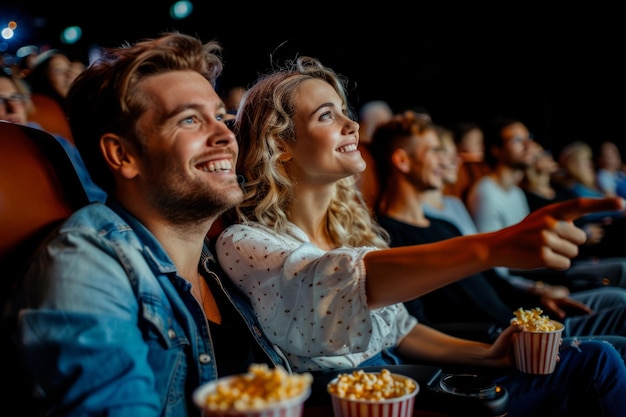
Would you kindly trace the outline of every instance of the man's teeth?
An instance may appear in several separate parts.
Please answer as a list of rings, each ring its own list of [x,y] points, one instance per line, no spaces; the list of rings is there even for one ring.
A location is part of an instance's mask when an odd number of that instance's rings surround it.
[[[357,149],[357,145],[355,144],[351,144],[338,148],[339,153],[340,152],[351,152],[356,150]]]
[[[222,160],[218,161],[212,161],[205,165],[199,168],[205,172],[228,171],[232,170],[232,165],[230,161],[226,160]]]

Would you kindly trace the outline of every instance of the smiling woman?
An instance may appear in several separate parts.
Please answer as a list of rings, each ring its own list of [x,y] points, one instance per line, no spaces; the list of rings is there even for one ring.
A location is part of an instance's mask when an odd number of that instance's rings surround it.
[[[507,326],[492,344],[452,337],[418,322],[401,303],[498,264],[528,268],[543,266],[567,268],[578,244],[584,243],[584,232],[566,220],[579,216],[585,206],[592,210],[622,204],[619,200],[579,200],[544,208],[513,227],[488,234],[477,234],[426,244],[389,249],[388,236],[373,219],[355,184],[355,176],[364,170],[362,157],[355,146],[358,142],[358,126],[348,113],[346,80],[313,57],[300,56],[260,77],[248,90],[239,109],[235,126],[241,151],[236,170],[246,178],[244,201],[234,209],[238,221],[224,229],[216,243],[217,259],[231,280],[248,296],[261,325],[271,342],[282,348],[295,372],[312,372],[315,377],[355,367],[397,365],[416,362],[492,368],[500,384],[515,393],[512,416],[545,413],[543,401],[521,401],[517,398],[553,396],[556,388],[560,398],[573,391],[584,392],[555,405],[550,414],[563,416],[586,404],[597,403],[597,394],[582,387],[572,387],[586,378],[569,378],[567,373],[590,364],[602,361],[605,353],[611,356],[615,369],[626,382],[626,367],[613,346],[602,342],[583,342],[583,356],[572,350],[562,353],[560,373],[549,381],[530,381],[509,370],[514,362],[509,347],[520,326]],[[615,400],[623,402],[620,396],[626,387],[614,387]],[[608,387],[612,374],[603,372],[602,383]],[[581,372],[595,374],[595,364]],[[398,154],[399,165],[406,166],[405,159]]]

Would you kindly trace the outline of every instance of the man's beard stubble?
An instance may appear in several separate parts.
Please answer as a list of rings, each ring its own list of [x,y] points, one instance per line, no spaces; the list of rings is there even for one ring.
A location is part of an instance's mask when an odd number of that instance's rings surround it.
[[[153,179],[148,197],[157,208],[163,217],[173,224],[182,225],[201,223],[210,218],[215,218],[227,210],[234,207],[242,201],[243,193],[235,177],[232,181],[232,187],[219,187],[218,191],[205,182],[190,182],[188,178],[181,175],[173,174],[173,172],[180,173],[184,171],[170,167],[171,171],[161,170]]]

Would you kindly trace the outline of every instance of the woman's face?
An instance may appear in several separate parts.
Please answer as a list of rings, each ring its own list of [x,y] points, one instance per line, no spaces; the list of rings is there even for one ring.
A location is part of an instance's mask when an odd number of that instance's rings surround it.
[[[64,55],[55,55],[50,58],[48,70],[48,75],[50,83],[54,90],[63,97],[67,96],[73,78],[70,60]]]
[[[600,168],[602,168],[613,171],[620,170],[622,167],[622,161],[620,152],[618,147],[614,143],[610,142],[604,142],[601,146],[600,151],[600,155],[599,160],[601,165]]]
[[[293,119],[295,131],[294,141],[290,142],[287,152],[291,158],[291,174],[295,176],[299,184],[308,183],[326,184],[364,171],[366,165],[358,148],[358,123],[350,119],[346,114],[346,108],[337,92],[327,82],[316,79],[311,79],[303,82],[295,93],[294,99],[295,111]]]
[[[484,135],[481,129],[476,128],[467,132],[461,139],[459,146],[459,150],[464,153],[468,153],[474,155],[478,160],[482,160],[484,152]]]
[[[579,149],[573,153],[568,159],[565,167],[571,177],[584,184],[589,185],[594,184],[595,178],[595,174],[592,154],[590,150],[586,149]]]
[[[27,105],[27,97],[21,95],[13,81],[9,78],[5,77],[0,77],[0,104],[0,120],[21,124],[26,124],[28,120]]]

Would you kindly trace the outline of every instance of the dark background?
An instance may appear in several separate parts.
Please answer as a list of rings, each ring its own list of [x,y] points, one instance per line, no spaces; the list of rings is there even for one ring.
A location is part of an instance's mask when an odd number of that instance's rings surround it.
[[[498,115],[512,115],[523,119],[539,141],[556,152],[565,144],[575,140],[583,140],[593,145],[604,139],[614,140],[624,150],[626,143],[623,126],[625,121],[624,44],[626,37],[623,13],[615,6],[530,6],[526,3],[488,6],[458,4],[384,1],[369,5],[357,2],[353,7],[331,2],[258,3],[194,1],[194,14],[185,20],[173,21],[168,16],[169,1],[157,0],[145,3],[115,0],[99,3],[88,1],[58,1],[35,5],[32,0],[4,0],[0,6],[0,25],[9,9],[33,23],[33,39],[22,39],[85,54],[93,46],[117,46],[169,30],[177,30],[198,36],[205,40],[216,39],[224,45],[225,70],[218,86],[221,91],[232,85],[247,85],[273,64],[298,55],[313,55],[350,80],[350,103],[356,110],[369,99],[385,99],[397,112],[413,107],[427,108],[436,122],[448,125],[464,120],[473,120],[484,125]],[[75,46],[59,44],[58,33],[67,25],[82,25],[84,39]]]

